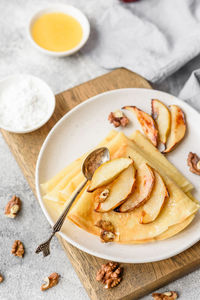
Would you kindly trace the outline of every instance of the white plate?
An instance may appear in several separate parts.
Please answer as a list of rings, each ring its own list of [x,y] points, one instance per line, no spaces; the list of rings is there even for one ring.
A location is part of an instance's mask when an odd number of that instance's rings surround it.
[[[107,119],[110,112],[120,108],[125,105],[135,105],[149,113],[151,109],[151,99],[156,98],[162,100],[166,105],[175,104],[180,106],[186,114],[188,128],[186,137],[176,149],[168,155],[169,160],[193,183],[196,188],[195,195],[200,200],[200,188],[199,177],[193,174],[188,170],[187,161],[187,156],[189,151],[199,153],[200,127],[200,120],[199,113],[182,101],[169,94],[154,90],[146,89],[120,89],[100,94],[84,102],[76,107],[68,113],[56,124],[47,137],[42,147],[38,158],[36,170],[36,185],[37,193],[42,209],[50,224],[53,225],[56,216],[49,213],[48,209],[43,202],[40,191],[40,184],[48,180],[64,167],[71,162],[93,147],[106,136],[113,127],[109,123]],[[88,233],[72,223],[66,220],[61,236],[67,241],[82,250],[88,253],[105,259],[127,263],[141,263],[157,261],[171,257],[185,250],[200,240],[200,215],[198,213],[191,225],[185,230],[179,234],[167,240],[139,245],[123,245],[112,243],[104,244],[100,242],[98,237]],[[126,112],[133,122],[123,131],[128,135],[134,130],[139,128],[138,123],[130,113]]]

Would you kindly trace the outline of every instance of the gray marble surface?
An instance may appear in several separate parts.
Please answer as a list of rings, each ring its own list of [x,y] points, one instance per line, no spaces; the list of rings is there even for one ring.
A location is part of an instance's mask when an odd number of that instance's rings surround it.
[[[33,300],[46,299],[51,300],[58,299],[60,300],[65,299],[84,300],[88,299],[86,293],[74,271],[64,252],[56,239],[52,243],[52,255],[44,259],[41,255],[38,256],[34,254],[34,250],[39,241],[43,241],[51,229],[17,164],[1,136],[0,137],[0,272],[4,275],[5,280],[0,286],[0,299],[3,300],[35,299]],[[36,51],[31,45],[28,40],[26,31],[28,19],[34,11],[44,6],[52,1],[38,0],[9,0],[11,1],[0,0],[0,9],[2,13],[0,20],[0,79],[12,74],[19,73],[29,73],[40,77],[46,81],[52,88],[55,93],[71,87],[104,73],[107,71],[94,64],[82,51],[71,57],[58,59],[45,56]],[[196,300],[200,299],[199,279],[200,279],[200,269],[170,284],[160,290],[165,290],[172,289],[180,292],[180,299],[185,300]],[[193,70],[200,67],[200,57],[197,57],[187,65],[170,77],[164,81],[154,85],[155,88],[177,95]],[[15,192],[23,202],[22,210],[19,216],[15,221],[4,217],[4,208],[7,202]],[[41,293],[40,288],[42,279],[47,275],[56,271],[62,276],[59,285],[45,293]],[[23,260],[16,258],[10,254],[12,244],[15,239],[19,239],[23,241],[26,249],[26,254]],[[82,0],[76,1],[59,1],[61,2],[74,4],[84,10],[86,1]],[[92,11],[87,10],[93,29],[95,28],[95,20],[94,22]],[[151,299],[150,295],[143,298],[143,300]],[[95,0],[86,0],[88,5]]]

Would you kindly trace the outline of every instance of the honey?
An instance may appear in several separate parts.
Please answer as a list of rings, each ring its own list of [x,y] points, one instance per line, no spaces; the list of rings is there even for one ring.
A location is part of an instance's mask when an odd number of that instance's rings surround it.
[[[47,50],[57,52],[64,52],[70,50],[74,48],[81,42],[83,34],[83,29],[79,22],[73,17],[64,13],[56,12],[48,13],[41,16],[37,18],[32,27],[32,36],[35,42],[41,47]]]

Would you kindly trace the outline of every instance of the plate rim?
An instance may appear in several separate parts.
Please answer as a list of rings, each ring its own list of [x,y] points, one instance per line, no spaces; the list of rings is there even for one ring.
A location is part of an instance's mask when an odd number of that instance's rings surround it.
[[[91,97],[80,103],[74,107],[63,116],[52,128],[49,132],[44,141],[41,147],[37,160],[35,172],[35,179],[36,195],[38,199],[39,203],[44,214],[51,226],[55,225],[49,214],[43,202],[41,192],[40,194],[39,173],[39,168],[43,153],[45,151],[48,141],[53,134],[56,129],[73,113],[89,103],[95,101],[99,96],[111,94],[127,90],[140,90],[152,92],[156,92],[160,93],[176,98],[179,102],[183,102],[185,106],[192,110],[195,115],[200,115],[200,113],[186,102],[171,94],[166,92],[160,91],[155,89],[141,88],[120,88],[118,89],[114,89],[109,91],[103,92]],[[151,258],[139,260],[129,259],[116,259],[112,256],[107,254],[101,254],[92,249],[92,250],[89,249],[76,242],[65,234],[61,232],[57,232],[64,240],[82,251],[94,256],[105,259],[110,260],[117,261],[123,263],[149,263],[163,260],[174,256],[183,252],[191,247],[195,244],[200,240],[200,235],[192,240],[186,245],[180,249],[170,251],[170,252],[161,255],[156,258]]]

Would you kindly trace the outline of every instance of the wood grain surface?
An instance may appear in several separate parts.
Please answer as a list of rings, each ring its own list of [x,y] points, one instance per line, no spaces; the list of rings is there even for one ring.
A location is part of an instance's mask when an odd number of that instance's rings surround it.
[[[124,268],[124,275],[123,280],[119,286],[113,289],[105,290],[102,285],[96,281],[96,272],[105,261],[90,255],[81,251],[69,244],[58,235],[57,236],[89,296],[93,300],[122,300],[137,299],[157,288],[199,267],[200,263],[200,243],[198,243],[186,251],[170,259],[164,260],[159,262],[146,264],[122,264]],[[31,188],[36,196],[35,185],[35,167],[37,159],[41,146],[49,131],[62,116],[76,105],[89,98],[105,91],[121,88],[135,87],[144,88],[152,88],[146,80],[134,73],[124,69],[119,69],[80,85],[61,93],[56,96],[56,108],[54,114],[47,124],[40,129],[32,133],[22,135],[9,133],[7,131],[1,130],[2,135],[8,144]]]

